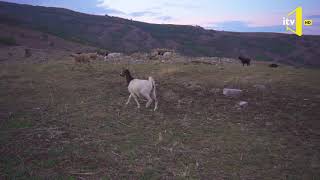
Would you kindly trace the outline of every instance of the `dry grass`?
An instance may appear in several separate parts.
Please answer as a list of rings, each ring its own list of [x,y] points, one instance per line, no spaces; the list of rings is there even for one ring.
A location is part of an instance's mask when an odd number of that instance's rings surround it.
[[[133,102],[125,109],[124,104],[128,96],[125,80],[118,77],[122,65],[95,62],[90,66],[74,66],[70,63],[60,62],[51,62],[47,64],[21,64],[1,65],[0,78],[0,175],[1,179],[27,179],[34,178],[67,179],[87,178],[94,179],[213,179],[320,179],[320,150],[319,133],[320,85],[317,79],[320,74],[318,70],[286,68],[272,69],[263,64],[243,68],[240,64],[225,64],[224,67],[205,65],[162,64],[156,65],[149,64],[129,65],[135,77],[146,78],[151,74],[156,79],[161,108],[156,112],[144,108],[137,110]],[[236,99],[226,98],[218,92],[212,93],[211,89],[221,89],[225,87],[242,88],[245,94]],[[241,100],[249,101],[249,106],[245,109],[239,109],[235,104]],[[260,91],[252,86],[262,84],[266,86],[266,91]]]

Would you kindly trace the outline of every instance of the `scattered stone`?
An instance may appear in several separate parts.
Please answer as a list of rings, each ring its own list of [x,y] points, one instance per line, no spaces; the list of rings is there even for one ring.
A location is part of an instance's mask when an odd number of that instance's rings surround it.
[[[187,88],[191,90],[202,90],[202,88],[199,84],[198,82],[192,81],[190,82],[184,82],[183,85]]]
[[[244,101],[241,101],[237,104],[241,107],[247,107],[248,106],[248,102]]]
[[[161,132],[159,132],[158,139],[159,142],[162,142],[163,141],[163,137]]]
[[[243,90],[238,89],[234,89],[224,88],[223,91],[223,95],[230,97],[237,97],[241,95],[242,91]]]
[[[267,126],[271,126],[272,124],[272,122],[266,122],[265,125]]]
[[[266,86],[264,85],[258,84],[253,86],[258,90],[262,90],[260,91],[266,90]]]
[[[186,114],[181,122],[181,125],[184,127],[190,127],[191,125],[190,119],[188,115]]]
[[[196,92],[197,96],[204,96],[205,94],[206,93],[201,90],[200,90]]]
[[[233,59],[226,58],[222,58],[222,62],[231,63],[235,62],[234,61]]]
[[[209,92],[213,94],[217,94],[222,90],[218,88],[214,88],[209,91]]]
[[[172,56],[172,52],[166,52],[163,54],[164,55],[162,56],[167,58]]]
[[[182,100],[178,100],[178,103],[177,108],[179,108],[179,110],[182,106],[183,101]]]
[[[13,112],[9,112],[8,115],[8,119],[10,119],[14,117],[14,113]]]

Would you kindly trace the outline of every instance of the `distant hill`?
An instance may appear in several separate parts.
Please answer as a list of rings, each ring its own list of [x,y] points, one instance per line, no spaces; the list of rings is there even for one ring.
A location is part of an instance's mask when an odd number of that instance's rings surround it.
[[[128,20],[115,17],[90,15],[60,8],[52,8],[37,6],[23,5],[4,2],[0,2],[0,24],[4,24],[12,26],[17,26],[51,34],[72,41],[109,50],[130,53],[141,51],[148,51],[154,48],[169,48],[174,49],[183,54],[193,56],[207,56],[230,57],[234,58],[241,54],[250,56],[257,60],[274,61],[297,65],[317,66],[320,67],[320,36],[308,36],[298,37],[294,35],[271,33],[241,33],[206,30],[200,27],[178,25],[156,24],[152,24]]]
[[[46,62],[49,60],[59,60],[66,59],[71,53],[76,52],[92,52],[97,50],[97,48],[84,45],[76,42],[68,41],[56,36],[41,32],[16,26],[12,26],[8,25],[0,24],[0,64],[3,62],[7,63],[24,62]],[[27,48],[32,55],[32,57],[25,58],[25,52]]]

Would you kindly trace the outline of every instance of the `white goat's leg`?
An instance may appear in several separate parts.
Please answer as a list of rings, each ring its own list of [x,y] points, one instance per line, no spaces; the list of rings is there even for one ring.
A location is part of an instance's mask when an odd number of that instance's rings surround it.
[[[132,97],[132,94],[130,94],[126,103],[127,106],[129,104]]]
[[[153,101],[151,97],[147,94],[146,96],[145,94],[145,96],[148,101],[146,104],[146,108],[147,108],[151,105],[152,101]]]
[[[140,108],[140,104],[136,95],[132,94],[133,97],[137,104],[138,108]]]
[[[158,108],[158,101],[155,93],[154,91],[151,95],[153,100],[155,101],[155,106],[154,110],[155,112]]]
[[[155,99],[155,106],[154,110],[155,112],[158,108],[158,101],[159,100]]]

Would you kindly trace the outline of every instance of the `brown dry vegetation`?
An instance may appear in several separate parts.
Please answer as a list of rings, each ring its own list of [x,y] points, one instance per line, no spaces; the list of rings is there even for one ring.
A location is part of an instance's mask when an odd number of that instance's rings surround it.
[[[143,107],[138,111],[134,102],[125,108],[124,104],[128,96],[125,80],[120,78],[119,73],[123,65],[99,62],[94,62],[89,66],[83,65],[75,67],[71,61],[50,61],[46,64],[0,64],[0,179],[28,179],[32,178],[65,179],[228,179],[320,179],[320,146],[319,137],[320,97],[319,70],[299,69],[283,66],[274,70],[261,63],[248,67],[231,63],[221,66],[185,64],[145,64],[129,65],[134,77],[147,78],[150,74],[156,79],[160,106],[157,113]],[[223,87],[240,88],[245,91],[240,98],[225,98],[220,91]],[[249,101],[249,107],[242,109],[235,105],[240,100]],[[257,84],[265,85],[266,89],[262,91],[253,87]]]

